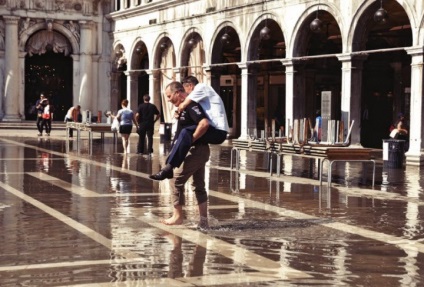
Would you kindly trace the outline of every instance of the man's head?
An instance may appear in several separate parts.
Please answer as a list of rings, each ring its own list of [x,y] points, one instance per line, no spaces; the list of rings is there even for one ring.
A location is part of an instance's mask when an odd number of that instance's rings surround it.
[[[76,110],[80,111],[81,107],[82,106],[78,105],[76,106]]]
[[[169,102],[178,107],[180,103],[182,103],[187,95],[183,86],[180,82],[174,81],[167,85],[166,89],[165,90],[165,95]]]
[[[46,99],[45,95],[42,93],[40,95],[40,100],[42,100]]]
[[[186,93],[189,94],[193,91],[194,88],[199,82],[197,78],[193,76],[187,76],[187,77],[183,79],[182,83],[184,87]]]
[[[146,93],[143,97],[143,101],[146,103],[150,102],[150,96],[147,94]]]

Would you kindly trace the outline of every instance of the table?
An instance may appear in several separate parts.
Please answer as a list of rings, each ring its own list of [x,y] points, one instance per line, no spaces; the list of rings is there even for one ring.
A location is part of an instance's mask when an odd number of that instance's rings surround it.
[[[81,132],[83,131],[87,131],[89,135],[89,149],[90,155],[92,152],[92,147],[93,133],[97,132],[101,134],[101,138],[103,142],[104,138],[104,133],[112,133],[113,135],[113,140],[116,145],[117,141],[117,132],[113,132],[111,129],[111,124],[101,123],[87,123],[71,122],[67,122],[66,125],[66,135],[68,142],[69,140],[69,129],[75,129],[77,132],[77,139],[76,137],[78,152],[79,148],[81,139]]]
[[[372,182],[372,187],[374,187],[375,181],[375,161],[372,157],[371,153],[372,149],[359,147],[346,147],[322,145],[309,145],[311,144],[302,145],[283,142],[273,142],[261,140],[233,140],[233,147],[231,153],[231,159],[230,168],[238,170],[240,169],[240,150],[261,152],[265,153],[269,156],[270,165],[269,169],[270,177],[272,174],[272,158],[274,154],[277,158],[276,168],[278,177],[280,175],[281,161],[283,155],[299,156],[306,158],[319,159],[319,174],[320,188],[322,185],[322,175],[324,162],[328,162],[327,185],[331,188],[332,176],[332,167],[334,162],[367,162],[372,163],[373,167]],[[233,157],[235,158],[235,162],[233,161]]]

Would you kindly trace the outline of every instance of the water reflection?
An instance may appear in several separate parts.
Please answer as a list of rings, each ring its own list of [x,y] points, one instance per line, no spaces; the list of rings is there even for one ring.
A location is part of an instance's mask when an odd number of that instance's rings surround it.
[[[48,173],[51,166],[52,162],[51,158],[50,153],[45,152],[41,152],[40,157],[39,164],[39,168],[40,170],[45,172]]]

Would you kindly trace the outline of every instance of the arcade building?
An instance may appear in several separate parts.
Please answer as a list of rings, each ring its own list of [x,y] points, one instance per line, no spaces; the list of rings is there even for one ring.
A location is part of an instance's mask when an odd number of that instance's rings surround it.
[[[163,95],[163,89],[170,82],[191,75],[212,86],[222,97],[229,121],[231,138],[245,138],[256,136],[278,117],[287,127],[297,119],[314,119],[317,110],[322,109],[322,93],[331,94],[332,118],[344,123],[344,135],[353,121],[350,144],[382,149],[382,140],[389,138],[389,128],[400,112],[406,115],[409,131],[409,149],[406,155],[408,165],[423,165],[423,92],[424,4],[422,0],[213,0],[0,0],[0,120],[5,121],[31,120],[30,108],[42,93],[48,96],[56,108],[55,120],[62,120],[68,108],[77,104],[94,114],[108,110],[118,111],[122,99],[128,99],[133,110],[141,103],[143,94],[149,94],[153,101],[162,111],[162,122],[172,122],[172,108]]]

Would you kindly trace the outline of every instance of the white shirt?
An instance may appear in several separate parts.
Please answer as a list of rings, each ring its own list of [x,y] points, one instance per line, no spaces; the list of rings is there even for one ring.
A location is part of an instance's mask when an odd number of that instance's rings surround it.
[[[217,94],[213,88],[202,83],[198,83],[193,90],[188,96],[189,99],[201,105],[207,115],[209,119],[210,124],[217,129],[226,131],[227,132],[229,131],[229,127],[224,104],[223,103],[221,97]]]

